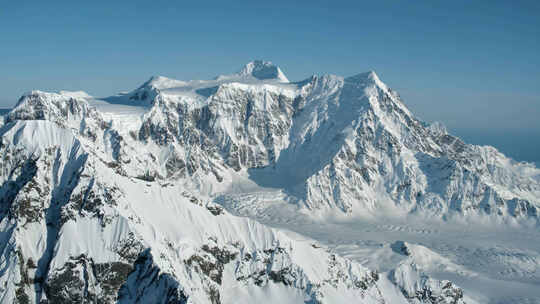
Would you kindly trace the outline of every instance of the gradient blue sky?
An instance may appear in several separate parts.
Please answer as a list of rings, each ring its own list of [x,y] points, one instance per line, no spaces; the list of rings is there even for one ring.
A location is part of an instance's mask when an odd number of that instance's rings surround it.
[[[22,1],[4,1],[0,11],[0,107],[12,106],[21,94],[32,89],[51,90],[84,90],[95,96],[106,96],[134,88],[154,74],[180,79],[208,79],[216,75],[233,72],[252,59],[266,59],[278,64],[290,80],[300,80],[312,74],[331,73],[346,76],[374,69],[381,79],[399,92],[408,106],[420,118],[427,121],[440,120],[454,133],[473,143],[493,145],[518,160],[540,161],[540,1],[294,1],[64,1]]]

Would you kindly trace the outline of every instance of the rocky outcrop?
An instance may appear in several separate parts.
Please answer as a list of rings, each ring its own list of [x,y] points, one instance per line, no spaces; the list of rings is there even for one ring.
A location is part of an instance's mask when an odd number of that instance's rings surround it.
[[[465,303],[463,297],[463,290],[460,288],[455,286],[452,282],[445,280],[441,281],[435,280],[419,273],[414,264],[403,263],[397,268],[389,273],[389,279],[397,285],[410,303],[450,304],[460,304]]]

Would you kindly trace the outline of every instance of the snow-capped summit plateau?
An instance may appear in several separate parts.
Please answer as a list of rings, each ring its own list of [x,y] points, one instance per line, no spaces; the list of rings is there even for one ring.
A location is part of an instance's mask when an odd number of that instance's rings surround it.
[[[277,201],[288,212],[292,224],[296,215],[324,221],[325,216],[376,216],[389,213],[396,217],[427,216],[443,220],[478,217],[517,221],[537,221],[540,210],[540,170],[531,164],[514,162],[491,147],[472,146],[449,134],[441,124],[427,124],[415,118],[397,95],[373,71],[346,78],[332,75],[315,76],[291,83],[278,67],[267,61],[252,61],[237,73],[206,80],[181,81],[155,76],[131,92],[100,99],[81,92],[46,93],[36,90],[24,95],[0,123],[0,303],[294,303],[476,303],[462,288],[446,279],[435,279],[422,272],[422,262],[411,258],[383,271],[368,268],[358,259],[350,260],[312,238],[264,223],[272,216],[270,206]],[[408,245],[423,254],[429,251]],[[449,260],[433,253],[441,262]]]
[[[247,76],[251,76],[259,80],[275,79],[280,82],[284,82],[286,83],[290,81],[287,78],[280,69],[280,68],[268,61],[257,60],[247,63],[237,75],[245,77]]]

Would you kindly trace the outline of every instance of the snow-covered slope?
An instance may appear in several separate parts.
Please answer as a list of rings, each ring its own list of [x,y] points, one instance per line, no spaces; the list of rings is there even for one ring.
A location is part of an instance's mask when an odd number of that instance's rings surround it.
[[[0,275],[2,303],[80,303],[85,301],[92,303],[248,303],[280,300],[292,303],[313,302],[341,303],[359,299],[366,303],[379,303],[389,296],[395,298],[395,290],[385,291],[378,274],[308,242],[296,242],[281,232],[248,219],[234,217],[204,196],[189,193],[182,185],[122,174],[116,165],[101,159],[107,151],[90,150],[95,144],[104,144],[82,128],[67,128],[65,124],[39,118],[54,118],[56,101],[63,100],[61,95],[40,95],[36,100],[51,101],[48,105],[54,107],[41,111],[21,111],[17,106],[2,130],[2,186],[1,190],[2,268]],[[461,289],[450,285],[453,289],[441,295],[441,301],[461,298]],[[66,121],[78,112],[72,107],[64,112]],[[26,97],[34,104],[36,92]],[[107,129],[100,131],[100,138],[111,132]],[[422,285],[420,290],[431,290],[431,286]],[[434,284],[434,292],[441,293]],[[18,116],[29,120],[16,120]]]
[[[480,215],[507,218],[537,219],[540,202],[540,170],[531,165],[512,161],[490,147],[471,146],[448,134],[440,125],[428,125],[415,119],[396,95],[372,71],[347,78],[329,75],[312,77],[291,84],[280,69],[269,62],[257,61],[247,64],[240,72],[211,80],[181,81],[155,76],[132,92],[98,100],[82,92],[47,93],[36,91],[26,94],[4,118],[0,131],[0,303],[114,303],[245,303],[262,302],[319,303],[472,303],[463,290],[447,280],[436,280],[425,275],[419,260],[409,259],[381,274],[335,253],[311,238],[296,238],[292,232],[266,226],[255,220],[234,215],[223,209],[248,196],[254,208],[266,202],[261,189],[279,190],[277,199],[297,206],[300,213],[308,216],[325,213],[352,215],[390,212],[435,215],[439,217]],[[409,245],[417,251],[446,262],[434,253]]]

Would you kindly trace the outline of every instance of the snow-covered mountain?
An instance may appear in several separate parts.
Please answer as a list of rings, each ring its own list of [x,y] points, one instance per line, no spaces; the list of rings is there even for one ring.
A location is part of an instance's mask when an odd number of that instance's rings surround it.
[[[278,67],[265,61],[253,61],[234,74],[219,76],[212,80],[181,81],[155,76],[133,91],[98,100],[82,92],[49,93],[33,91],[23,96],[0,124],[0,303],[274,303],[474,303],[461,288],[451,282],[428,277],[417,260],[406,259],[384,273],[369,269],[356,260],[346,259],[316,240],[261,223],[256,218],[240,217],[230,205],[262,210],[269,199],[285,202],[307,217],[391,214],[398,217],[413,215],[439,218],[478,217],[536,221],[540,210],[540,170],[531,164],[514,162],[491,147],[472,146],[451,135],[439,124],[427,124],[415,119],[396,94],[371,71],[346,78],[331,75],[317,76],[291,83]]]

